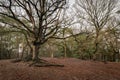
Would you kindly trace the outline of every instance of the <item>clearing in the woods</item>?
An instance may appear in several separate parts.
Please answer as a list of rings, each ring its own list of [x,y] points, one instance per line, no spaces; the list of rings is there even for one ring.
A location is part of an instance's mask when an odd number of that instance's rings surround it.
[[[77,59],[71,58],[42,58],[51,62],[59,64],[63,64],[65,66],[63,67],[57,67],[53,66],[49,67],[29,67],[29,64],[26,62],[24,62],[12,63],[11,60],[1,60],[0,63],[0,80],[120,80],[120,63],[114,62],[107,62],[107,64],[103,63],[104,62],[89,61],[85,61]]]

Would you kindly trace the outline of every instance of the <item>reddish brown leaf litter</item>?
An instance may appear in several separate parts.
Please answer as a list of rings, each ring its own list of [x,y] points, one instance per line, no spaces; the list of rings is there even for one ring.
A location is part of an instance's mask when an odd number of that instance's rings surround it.
[[[103,62],[86,61],[81,60],[72,58],[65,58],[67,59],[62,58],[56,59],[58,58],[44,58],[44,59],[54,63],[60,64],[64,64],[66,66],[64,67],[34,67],[30,67],[29,68],[28,63],[24,62],[15,63],[11,63],[10,60],[1,60],[0,63],[0,80],[120,80],[120,63],[118,63],[108,62],[107,64],[101,63]]]

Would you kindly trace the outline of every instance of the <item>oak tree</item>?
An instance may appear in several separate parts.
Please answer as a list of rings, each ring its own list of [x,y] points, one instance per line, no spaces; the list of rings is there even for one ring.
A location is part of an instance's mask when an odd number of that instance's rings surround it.
[[[0,24],[4,25],[5,24],[9,26],[9,28],[17,29],[19,31],[23,31],[27,38],[27,41],[31,44],[32,52],[32,60],[35,61],[39,60],[38,54],[39,56],[39,50],[42,44],[44,44],[46,41],[57,33],[61,27],[62,20],[63,18],[61,16],[63,12],[64,7],[65,9],[66,0],[1,0],[0,3]]]

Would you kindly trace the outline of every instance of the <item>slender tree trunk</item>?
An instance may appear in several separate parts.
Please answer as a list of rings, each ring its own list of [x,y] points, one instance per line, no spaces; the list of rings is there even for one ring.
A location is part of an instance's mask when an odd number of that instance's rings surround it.
[[[95,49],[93,53],[93,60],[96,60],[96,54],[98,50],[99,44],[98,39],[99,35],[99,31],[97,29],[96,32],[95,43],[94,41],[95,45]]]
[[[51,58],[54,58],[54,54],[55,53],[51,52]]]
[[[66,58],[67,57],[66,46],[64,46],[64,57]]]
[[[100,31],[96,30],[96,34],[95,41],[95,49],[94,54],[96,54],[98,50],[99,42],[98,43],[99,32]]]
[[[68,57],[67,56],[67,47],[65,39],[64,41],[64,58]]]

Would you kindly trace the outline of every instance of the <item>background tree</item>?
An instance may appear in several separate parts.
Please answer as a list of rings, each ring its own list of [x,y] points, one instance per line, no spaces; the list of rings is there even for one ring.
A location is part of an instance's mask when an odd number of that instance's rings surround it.
[[[76,3],[74,4],[77,4],[75,8],[77,13],[78,20],[81,20],[82,19],[85,25],[90,27],[90,26],[92,27],[93,26],[95,30],[94,31],[95,35],[93,36],[95,36],[94,41],[95,46],[94,48],[94,52],[92,53],[96,54],[99,48],[99,41],[100,43],[99,38],[99,36],[101,32],[107,25],[107,24],[111,18],[112,14],[114,13],[113,11],[115,8],[116,2],[118,1],[114,0],[76,0]]]
[[[1,47],[0,45],[1,50],[0,54],[5,55],[9,55],[9,58],[13,58],[17,57],[18,51],[18,47],[19,43],[24,42],[25,46],[26,44],[25,38],[23,34],[20,34],[22,33],[16,30],[13,30],[13,29],[2,26],[0,28],[0,35],[1,43],[0,41]],[[6,57],[8,56],[4,57],[4,59],[8,58]],[[25,47],[24,49],[26,49]],[[2,56],[1,58],[3,58]]]

